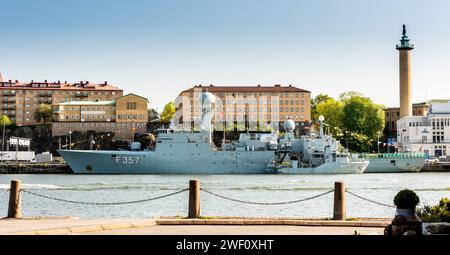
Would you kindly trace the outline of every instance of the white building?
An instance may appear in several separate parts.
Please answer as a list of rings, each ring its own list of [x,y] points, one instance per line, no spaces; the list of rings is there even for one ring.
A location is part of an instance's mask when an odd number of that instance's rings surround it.
[[[428,102],[430,106],[429,112],[427,116],[408,116],[400,119],[397,123],[397,139],[399,152],[420,152],[425,153],[431,156],[443,156],[450,155],[450,100],[432,100]]]

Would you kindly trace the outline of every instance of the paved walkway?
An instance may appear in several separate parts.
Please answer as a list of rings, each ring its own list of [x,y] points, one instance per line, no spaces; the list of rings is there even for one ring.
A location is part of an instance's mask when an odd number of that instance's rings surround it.
[[[66,234],[96,232],[115,229],[127,229],[153,226],[157,225],[154,219],[89,219],[67,218],[42,218],[38,219],[0,219],[0,235],[17,234],[27,234],[31,235],[50,234]]]
[[[205,234],[216,235],[233,235],[237,234],[250,235],[266,234],[293,235],[299,235],[304,234],[308,235],[323,234],[341,235],[354,234],[382,234],[384,227],[390,222],[385,219],[374,219],[341,221],[323,220],[281,219],[256,219],[252,218],[244,219],[178,219],[174,218],[142,219],[81,219],[67,217],[69,218],[41,218],[19,219],[0,219],[0,235],[22,234],[33,235],[56,234],[122,234],[131,235],[135,234],[162,235],[201,235]]]
[[[142,228],[126,229],[122,229],[92,233],[85,233],[89,235],[95,234],[106,235],[353,235],[356,233],[362,235],[383,235],[384,228],[360,227],[330,227],[308,226],[294,226],[272,225],[245,226],[203,225],[180,225],[176,226],[162,225],[163,226],[158,226]]]

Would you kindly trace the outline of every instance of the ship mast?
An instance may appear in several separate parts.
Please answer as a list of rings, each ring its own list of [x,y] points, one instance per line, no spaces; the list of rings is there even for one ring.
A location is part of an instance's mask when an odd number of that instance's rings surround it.
[[[212,104],[215,103],[215,96],[211,93],[207,92],[201,94],[202,110],[202,114],[201,129],[208,134],[209,138],[209,143],[213,142],[212,141]]]

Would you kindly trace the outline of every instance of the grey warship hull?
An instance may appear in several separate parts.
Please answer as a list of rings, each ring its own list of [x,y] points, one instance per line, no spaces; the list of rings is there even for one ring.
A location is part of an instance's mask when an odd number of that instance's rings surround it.
[[[64,150],[58,151],[67,163],[74,173],[89,174],[256,174],[265,173],[266,166],[274,154],[272,151],[209,151],[200,153],[188,149],[170,153],[161,153],[154,151],[96,151]]]

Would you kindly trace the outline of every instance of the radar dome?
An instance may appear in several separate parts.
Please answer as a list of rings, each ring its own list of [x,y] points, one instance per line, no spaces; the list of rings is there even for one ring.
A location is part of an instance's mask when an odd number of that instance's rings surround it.
[[[290,120],[286,120],[284,123],[284,125],[283,125],[286,132],[291,132],[295,129],[295,125],[296,126],[294,121],[289,119]]]
[[[208,92],[206,92],[201,94],[201,101],[203,105],[206,104],[211,104],[215,103],[215,97],[212,93]]]

